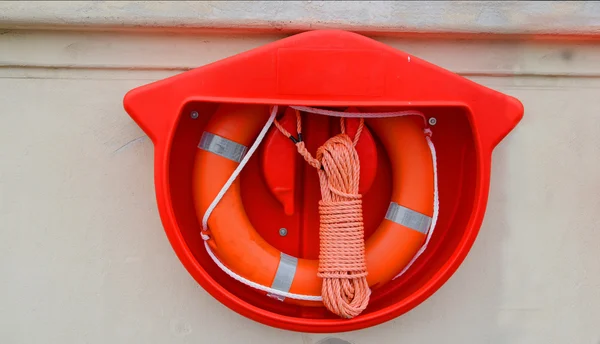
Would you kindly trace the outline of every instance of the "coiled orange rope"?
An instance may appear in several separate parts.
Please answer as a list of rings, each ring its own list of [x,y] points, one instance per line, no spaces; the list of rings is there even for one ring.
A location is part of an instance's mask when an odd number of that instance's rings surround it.
[[[358,192],[360,175],[360,167],[358,154],[355,148],[364,127],[364,119],[361,118],[357,132],[353,140],[346,134],[344,118],[340,118],[341,133],[327,140],[317,151],[315,159],[308,151],[302,137],[300,112],[296,110],[298,139],[292,135],[275,120],[274,123],[279,130],[293,141],[298,151],[310,165],[318,169],[322,198],[319,203],[320,223],[320,246],[318,276],[323,279],[322,290],[323,303],[332,312],[344,318],[352,318],[358,315],[367,307],[371,292],[366,279],[367,274],[365,256],[364,231],[361,196]]]

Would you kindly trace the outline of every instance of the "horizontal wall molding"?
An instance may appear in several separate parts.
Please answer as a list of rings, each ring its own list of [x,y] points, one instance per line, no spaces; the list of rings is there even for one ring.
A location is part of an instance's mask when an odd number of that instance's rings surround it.
[[[183,71],[198,67],[254,48],[285,37],[285,33],[254,35],[161,33],[73,31],[25,30],[5,30],[0,36],[0,69],[6,70],[10,68],[27,69],[82,69],[125,71],[141,70],[150,71]],[[509,76],[513,75],[540,76],[600,77],[600,44],[573,42],[527,42],[507,40],[482,41],[478,40],[462,40],[452,41],[440,39],[421,40],[384,36],[371,36],[376,40],[462,75],[469,76]]]
[[[405,34],[418,33],[468,35],[500,35],[553,37],[562,36],[600,36],[600,2],[592,1],[326,1],[113,1],[49,1],[45,2],[29,1],[2,1],[0,5],[0,28],[33,28],[114,29],[224,30],[282,32],[294,32],[315,29],[341,29],[367,33],[392,34]]]

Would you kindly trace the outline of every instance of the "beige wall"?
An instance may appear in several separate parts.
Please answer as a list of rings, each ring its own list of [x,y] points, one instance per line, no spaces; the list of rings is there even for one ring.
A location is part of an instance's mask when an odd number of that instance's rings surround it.
[[[63,27],[145,28],[176,29],[212,29],[216,28],[270,31],[292,31],[312,29],[333,28],[375,32],[445,32],[511,34],[537,33],[542,34],[600,34],[600,2],[594,1],[487,1],[165,1],[44,1],[0,1],[0,22],[3,26],[20,27],[42,26]]]
[[[122,109],[122,96],[132,88],[283,37],[281,33],[229,34],[141,32],[70,30],[15,29],[15,22],[4,22],[0,37],[0,296],[0,343],[315,343],[328,336],[287,332],[263,326],[240,316],[221,305],[196,284],[176,258],[164,234],[156,208],[152,175],[153,145]],[[554,343],[595,344],[600,342],[600,238],[598,210],[600,206],[600,134],[600,44],[516,41],[455,41],[406,39],[376,36],[381,41],[448,68],[485,85],[519,98],[527,109],[522,123],[495,150],[490,199],[482,231],[468,258],[449,282],[427,301],[404,316],[369,330],[333,335],[357,344],[428,343]]]

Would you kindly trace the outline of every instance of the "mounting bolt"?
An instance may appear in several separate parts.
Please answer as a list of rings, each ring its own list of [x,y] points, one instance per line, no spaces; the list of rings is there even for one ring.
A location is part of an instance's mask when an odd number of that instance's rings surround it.
[[[199,117],[199,113],[197,111],[193,111],[190,113],[190,117],[193,119],[197,119]]]
[[[433,126],[436,125],[437,121],[438,120],[434,117],[430,117],[428,121],[429,125]]]
[[[287,235],[288,231],[286,228],[280,228],[279,231],[279,235],[283,237]]]
[[[322,340],[317,342],[316,344],[351,344],[350,342],[343,340],[339,338],[326,338]]]

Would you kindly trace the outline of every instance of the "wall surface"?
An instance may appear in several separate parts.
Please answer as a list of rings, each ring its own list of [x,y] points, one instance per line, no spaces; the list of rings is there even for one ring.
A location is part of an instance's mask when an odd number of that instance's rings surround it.
[[[154,200],[152,143],[122,109],[122,97],[129,89],[283,38],[288,32],[268,28],[252,6],[262,6],[268,12],[267,4],[241,4],[235,12],[224,2],[154,4],[127,2],[116,3],[0,2],[0,84],[0,328],[0,343],[316,343],[327,337],[338,337],[356,344],[429,343],[551,343],[600,344],[600,192],[600,115],[600,45],[591,40],[528,40],[520,38],[455,40],[386,34],[422,31],[492,33],[507,27],[511,34],[542,33],[549,25],[560,33],[592,34],[599,29],[598,4],[474,4],[468,1],[442,7],[424,3],[420,20],[412,16],[384,18],[373,13],[395,7],[420,14],[406,2],[362,4],[366,12],[352,22],[345,13],[320,14],[319,6],[332,10],[334,4],[316,2],[284,4],[273,2],[283,26],[296,30],[320,20],[332,26],[359,25],[374,38],[522,100],[526,110],[524,120],[494,151],[489,207],[478,240],[460,269],[436,294],[408,314],[374,328],[343,334],[320,335],[286,332],[255,323],[222,306],[195,283],[177,259],[164,234]],[[205,26],[245,28],[250,20],[262,32],[200,30]],[[511,5],[542,15],[528,19],[507,11]],[[136,26],[159,27],[172,25],[172,30],[132,29]],[[566,13],[562,20],[546,21],[553,14]],[[472,8],[465,14],[447,14],[459,8]],[[469,13],[489,16],[475,23]],[[511,18],[506,27],[496,18]],[[198,31],[175,30],[184,26]]]
[[[61,27],[145,28],[232,29],[271,31],[292,31],[329,28],[395,33],[402,32],[439,32],[509,34],[600,34],[600,2],[592,1],[370,1],[96,1],[82,2],[58,1],[36,2],[15,2],[1,1],[0,6],[0,23],[14,27],[48,26]]]

